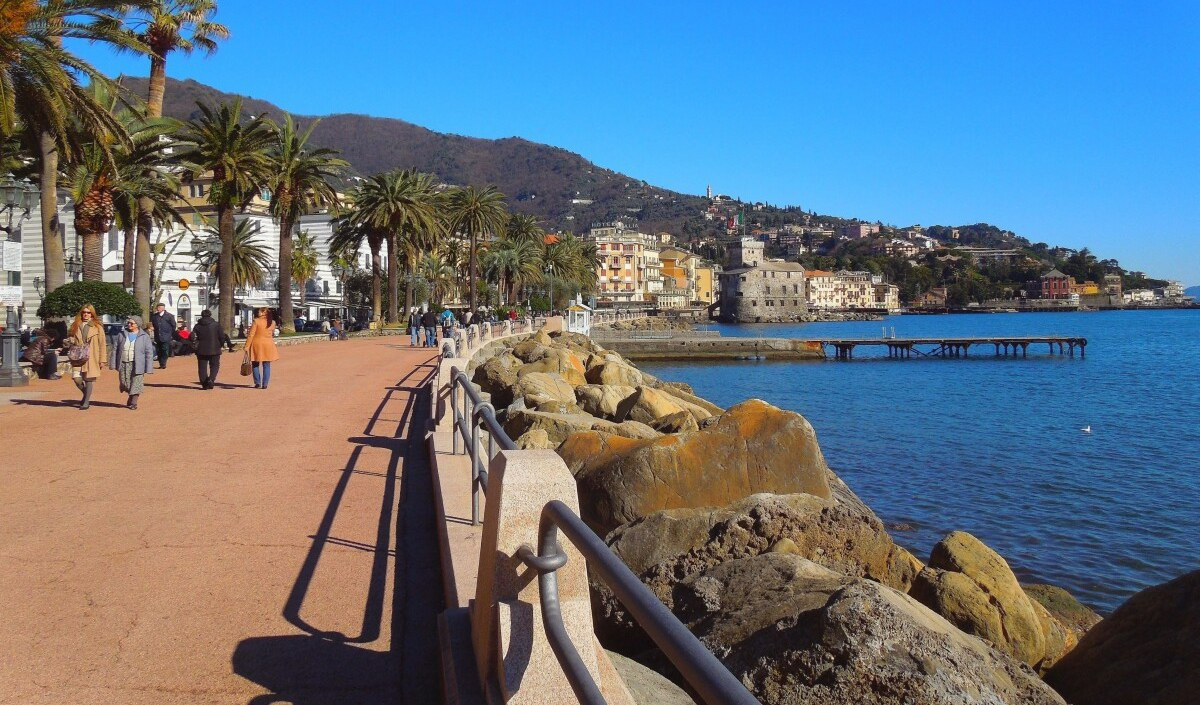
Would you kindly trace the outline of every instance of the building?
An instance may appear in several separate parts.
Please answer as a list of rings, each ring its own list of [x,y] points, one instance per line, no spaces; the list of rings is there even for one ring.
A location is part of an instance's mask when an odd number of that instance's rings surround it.
[[[805,274],[806,286],[806,300],[809,308],[823,310],[883,310],[894,311],[900,308],[898,287],[883,282],[882,277],[868,272],[844,271],[833,272],[821,270],[806,270]]]
[[[694,254],[676,247],[665,247],[659,251],[659,258],[661,262],[661,273],[664,289],[672,289],[684,292],[687,296],[689,305],[694,298],[696,287],[696,264],[699,258]]]
[[[719,284],[719,276],[722,270],[721,266],[713,263],[701,262],[695,266],[696,278],[695,302],[701,306],[707,307],[717,302],[720,293]]]
[[[1121,297],[1123,286],[1122,278],[1119,274],[1106,274],[1104,278],[1104,287],[1105,293],[1111,296]]]
[[[585,239],[597,247],[597,300],[612,304],[654,303],[654,295],[663,290],[662,270],[657,237],[639,232],[634,221],[620,220],[593,224]]]
[[[987,248],[983,247],[960,246],[955,249],[964,254],[970,255],[977,262],[981,264],[1007,262],[1015,262],[1019,261],[1025,257],[1024,253],[1016,249]]]
[[[765,252],[765,244],[757,240],[743,238],[731,245],[728,251],[728,256],[731,266],[748,267],[755,267],[763,264]]]
[[[1071,289],[1072,292],[1081,296],[1098,296],[1101,292],[1101,288],[1096,282],[1090,281],[1084,281],[1086,282],[1074,284]]]
[[[920,295],[916,300],[912,302],[914,306],[920,307],[943,308],[947,306],[948,296],[948,291],[946,287],[933,287],[928,291]]]
[[[880,226],[875,224],[859,223],[844,225],[838,227],[837,234],[854,239],[866,237],[880,232]]]
[[[1165,286],[1155,290],[1156,297],[1163,300],[1166,303],[1183,303],[1188,297],[1185,296],[1185,289],[1181,282],[1177,281],[1169,281]]]
[[[920,253],[921,247],[913,242],[906,240],[897,238],[893,238],[884,245],[884,250],[887,255],[895,257],[913,257]]]
[[[1052,270],[1041,276],[1039,280],[1027,282],[1026,289],[1028,298],[1049,300],[1058,299],[1070,299],[1075,282],[1073,278],[1056,269]]]
[[[720,319],[731,322],[778,322],[795,320],[808,311],[803,266],[797,263],[767,261],[754,266],[738,266],[720,273]]]

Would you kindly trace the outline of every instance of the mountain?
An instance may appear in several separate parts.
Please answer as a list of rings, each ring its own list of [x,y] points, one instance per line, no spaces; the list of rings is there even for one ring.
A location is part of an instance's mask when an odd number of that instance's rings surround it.
[[[542,216],[550,226],[578,232],[586,231],[592,222],[633,216],[645,231],[682,232],[685,221],[696,220],[707,204],[707,199],[651,186],[644,181],[595,165],[576,153],[515,137],[489,140],[436,132],[402,120],[353,114],[337,114],[322,117],[311,138],[314,144],[339,150],[359,175],[371,175],[391,169],[412,167],[432,173],[449,184],[493,184],[507,196],[512,211]],[[233,100],[238,97],[192,80],[180,81],[168,79],[163,114],[182,120],[198,115],[197,102],[212,104]],[[251,114],[266,113],[275,120],[281,119],[285,110],[266,101],[243,96],[244,109]],[[147,78],[121,77],[121,84],[137,97],[146,95]],[[296,115],[298,122],[309,123],[315,117]]]
[[[1191,297],[1196,300],[1200,301],[1200,285],[1196,286],[1189,287],[1185,289],[1185,296]]]

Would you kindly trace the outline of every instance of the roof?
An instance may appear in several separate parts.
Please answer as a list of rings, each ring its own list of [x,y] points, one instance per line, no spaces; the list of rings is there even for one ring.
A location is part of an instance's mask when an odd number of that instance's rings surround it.
[[[765,271],[794,271],[804,273],[804,268],[802,264],[790,262],[772,262],[768,261],[757,266],[749,267],[741,267],[723,270],[722,274],[739,274],[758,270]]]
[[[804,274],[806,278],[820,277],[824,277],[833,276],[833,272],[822,270],[805,270]]]
[[[1060,271],[1055,268],[1043,275],[1042,274],[1043,278],[1067,278],[1067,275]]]

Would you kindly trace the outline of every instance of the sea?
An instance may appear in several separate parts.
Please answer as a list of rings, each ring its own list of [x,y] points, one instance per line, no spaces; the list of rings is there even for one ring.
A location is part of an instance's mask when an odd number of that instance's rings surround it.
[[[1027,358],[995,358],[992,345],[975,347],[967,358],[888,360],[884,349],[858,348],[853,361],[740,361],[638,364],[657,377],[689,383],[699,395],[725,407],[753,397],[802,414],[813,424],[828,463],[884,521],[895,540],[924,561],[936,542],[954,529],[970,532],[1005,557],[1022,583],[1048,583],[1062,587],[1105,615],[1137,591],[1200,568],[1200,310],[1131,311],[890,316],[881,321],[796,324],[711,325],[724,336],[798,338],[1030,336],[1053,335],[1086,337],[1086,358],[1051,355],[1047,345],[1031,345]]]

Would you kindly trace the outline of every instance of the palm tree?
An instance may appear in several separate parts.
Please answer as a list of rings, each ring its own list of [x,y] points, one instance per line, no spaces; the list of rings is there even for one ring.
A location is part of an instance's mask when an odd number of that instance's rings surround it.
[[[538,281],[542,268],[542,248],[532,240],[524,239],[512,239],[508,235],[495,244],[483,259],[484,274],[486,278],[496,283],[497,287],[506,303],[513,303],[518,288],[532,282]]]
[[[504,229],[508,215],[504,205],[505,196],[490,185],[481,190],[471,186],[457,189],[450,195],[449,208],[451,231],[465,233],[469,241],[469,301],[472,312],[477,309],[477,289],[476,284],[478,239],[480,235],[501,233]]]
[[[436,184],[432,176],[411,170],[395,170],[368,178],[357,190],[354,197],[355,211],[353,218],[370,231],[377,231],[383,238],[388,248],[388,296],[387,319],[393,322],[398,321],[398,268],[401,239],[407,235],[413,238],[422,238],[438,230]]]
[[[213,179],[207,200],[217,209],[217,229],[222,245],[220,264],[217,271],[219,284],[219,321],[227,331],[233,323],[232,247],[234,239],[234,208],[245,206],[262,188],[270,183],[271,169],[267,152],[274,139],[273,131],[263,115],[244,120],[241,100],[237,99],[233,104],[223,104],[215,108],[198,103],[201,116],[188,122],[187,140],[193,147],[180,158],[190,163],[188,169],[193,178],[210,171]]]
[[[288,298],[290,307],[290,283],[295,282],[300,290],[302,308],[306,303],[307,282],[315,276],[318,270],[319,260],[314,238],[306,230],[300,232],[295,240],[294,249],[291,256],[292,260],[289,275]],[[280,292],[284,290],[283,282],[284,272],[281,264],[280,269]]]
[[[244,219],[236,223],[232,240],[232,246],[227,248],[223,242],[219,253],[211,252],[200,255],[196,259],[198,265],[211,276],[219,276],[225,253],[229,252],[231,287],[241,289],[259,288],[263,284],[271,265],[271,260],[268,252],[258,238],[261,229],[257,221]],[[209,230],[210,234],[219,234],[214,230]]]
[[[273,171],[270,210],[280,223],[279,248],[279,300],[283,332],[294,332],[294,316],[290,287],[293,277],[292,231],[301,216],[308,210],[323,207],[330,208],[336,214],[339,197],[329,182],[338,176],[348,163],[336,157],[336,150],[323,148],[309,149],[307,142],[318,121],[314,121],[303,132],[299,132],[291,115],[285,115],[284,123],[274,126],[276,140],[270,151],[271,166]]]
[[[538,217],[530,215],[514,214],[509,216],[505,232],[506,238],[510,240],[521,240],[533,242],[540,247],[544,243],[545,232]]]
[[[120,125],[104,107],[96,102],[80,81],[106,84],[110,81],[90,65],[62,48],[63,38],[83,39],[141,51],[144,46],[119,31],[119,18],[128,3],[99,0],[47,0],[43,2],[4,2],[0,27],[0,112],[0,136],[9,137],[22,125],[35,133],[39,174],[42,238],[46,286],[50,292],[66,281],[62,244],[58,236],[57,192],[60,158],[74,156],[81,148],[81,140],[109,135],[120,137]]]
[[[456,272],[441,256],[435,253],[427,253],[421,259],[419,265],[421,275],[430,283],[430,297],[432,301],[439,304],[444,302],[453,289]]]
[[[171,53],[189,54],[198,50],[206,54],[214,54],[219,40],[228,38],[230,33],[227,27],[209,19],[217,10],[217,0],[143,0],[142,7],[135,7],[126,20],[126,33],[150,49],[150,70],[147,103],[147,115],[152,118],[161,117],[165,92],[167,59]]]

